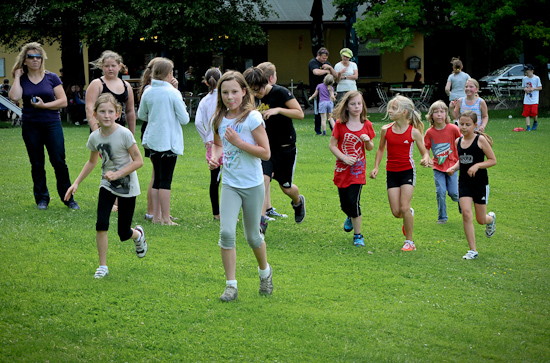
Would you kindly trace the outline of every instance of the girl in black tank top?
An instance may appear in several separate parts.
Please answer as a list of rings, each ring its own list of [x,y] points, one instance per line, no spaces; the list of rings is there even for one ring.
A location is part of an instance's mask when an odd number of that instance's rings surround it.
[[[117,94],[110,90],[107,86],[103,79],[103,77],[99,78],[101,82],[103,87],[101,93],[111,93],[122,107],[122,112],[120,118],[118,118],[115,122],[123,126],[126,126],[126,114],[125,116],[126,103],[128,99],[128,90],[124,82],[125,81],[121,79],[121,81],[124,87],[124,89],[123,93],[119,94]]]

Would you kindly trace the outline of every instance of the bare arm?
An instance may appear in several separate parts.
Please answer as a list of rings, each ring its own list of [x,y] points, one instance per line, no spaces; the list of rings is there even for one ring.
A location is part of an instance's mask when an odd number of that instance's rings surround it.
[[[385,135],[387,131],[387,127],[383,127],[381,131],[379,146],[376,153],[374,166],[370,174],[370,178],[375,179],[378,173],[380,164],[384,154],[386,146],[386,142]]]
[[[133,144],[128,150],[129,153],[132,160],[133,161],[122,168],[116,171],[109,171],[104,174],[103,177],[108,180],[111,181],[117,180],[126,176],[143,166],[143,160],[139,150],[136,144]]]
[[[263,125],[260,125],[252,131],[252,134],[256,143],[257,144],[252,144],[247,142],[243,140],[235,130],[229,127],[225,131],[225,137],[230,143],[244,151],[263,160],[269,160],[270,156],[270,149],[267,134]]]
[[[298,102],[295,98],[288,100],[285,104],[286,108],[282,107],[272,108],[262,112],[263,118],[266,119],[273,115],[279,114],[283,115],[292,119],[303,119],[304,115],[303,111]]]
[[[99,157],[99,151],[91,151],[89,159],[85,164],[82,169],[79,175],[74,182],[68,189],[63,200],[67,201],[77,192],[79,184],[89,175],[96,165]]]
[[[426,167],[429,166],[432,161],[430,158],[429,152],[427,150],[424,144],[424,141],[421,132],[417,129],[413,128],[412,133],[412,137],[416,143],[417,147],[421,154],[422,155],[421,164],[422,165]]]
[[[336,158],[340,160],[346,164],[351,166],[352,165],[357,161],[357,158],[344,154],[338,147],[338,140],[333,136],[331,136],[329,144],[329,148]]]
[[[56,99],[53,101],[45,103],[43,101],[40,97],[36,97],[39,102],[31,103],[33,107],[41,109],[58,110],[67,106],[67,98],[64,90],[61,84],[57,85],[59,86],[54,87],[54,94]]]
[[[100,83],[99,79],[94,79],[89,85],[86,91],[85,103],[86,115],[90,129],[94,131],[99,128],[98,122],[94,116],[94,106],[97,99],[101,91],[100,88]]]
[[[453,114],[454,119],[456,120],[459,118],[460,112],[460,106],[462,102],[462,99],[460,98],[456,100],[454,105]]]
[[[216,168],[220,166],[220,165],[219,161],[222,155],[223,149],[221,138],[217,132],[215,132],[214,135],[214,140],[212,146],[210,158],[207,160],[209,167],[210,170],[216,169]]]
[[[126,88],[127,86],[128,92],[128,98],[126,104],[126,121],[128,125],[128,128],[134,135],[135,131],[136,121],[136,117],[134,103],[134,95],[133,90],[129,83],[125,81],[124,82]]]
[[[451,89],[451,82],[449,81],[448,80],[445,86],[445,91],[448,97],[449,95],[450,97]]]
[[[489,117],[488,116],[488,108],[486,102],[483,100],[481,100],[480,105],[480,109],[482,117],[482,122],[478,129],[483,132],[487,126]]]
[[[22,97],[23,91],[20,82],[20,78],[23,74],[23,68],[22,70],[21,68],[14,71],[14,81],[8,93],[9,98],[16,102],[20,100]]]
[[[497,164],[496,157],[491,146],[486,138],[482,135],[479,136],[478,143],[479,147],[484,151],[486,158],[483,162],[477,163],[473,165],[469,168],[467,172],[469,176],[473,177],[479,169],[486,169],[493,166]]]

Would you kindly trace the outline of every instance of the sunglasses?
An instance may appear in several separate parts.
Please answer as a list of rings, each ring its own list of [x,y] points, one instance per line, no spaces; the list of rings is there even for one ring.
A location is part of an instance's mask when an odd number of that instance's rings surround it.
[[[28,59],[42,59],[42,55],[40,54],[27,54],[26,57]]]

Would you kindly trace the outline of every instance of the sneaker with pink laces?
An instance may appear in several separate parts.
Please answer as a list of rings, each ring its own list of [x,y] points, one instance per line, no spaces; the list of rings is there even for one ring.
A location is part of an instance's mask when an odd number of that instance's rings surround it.
[[[413,241],[406,240],[401,250],[404,251],[415,251],[416,249],[416,247]]]

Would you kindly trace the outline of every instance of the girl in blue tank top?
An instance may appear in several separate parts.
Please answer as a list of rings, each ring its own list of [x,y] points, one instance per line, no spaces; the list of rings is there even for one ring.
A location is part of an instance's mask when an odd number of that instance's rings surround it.
[[[479,85],[475,79],[471,78],[466,82],[465,90],[466,96],[457,100],[454,110],[454,118],[458,120],[458,116],[467,111],[473,111],[477,116],[476,130],[483,132],[487,126],[488,120],[488,110],[486,102],[478,95]]]

